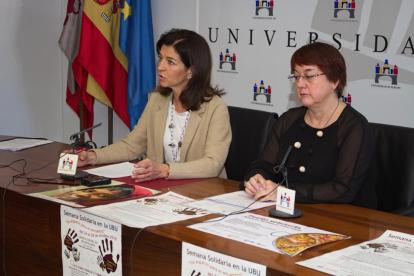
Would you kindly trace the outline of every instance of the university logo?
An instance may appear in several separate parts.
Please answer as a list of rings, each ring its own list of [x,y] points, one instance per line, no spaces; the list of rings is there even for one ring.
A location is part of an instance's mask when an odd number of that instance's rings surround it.
[[[381,67],[378,62],[375,67],[375,83],[379,83],[379,79],[383,77],[390,78],[392,82],[391,83],[392,85],[396,85],[398,84],[397,80],[398,76],[398,69],[397,65],[394,65],[392,69],[389,64],[388,59],[385,59],[384,63],[385,64]]]
[[[282,206],[285,202],[288,208],[289,207],[291,200],[290,196],[287,196],[285,192],[284,196],[283,194],[281,194],[280,199],[279,205]]]
[[[255,82],[255,85],[253,87],[253,99],[256,103],[257,101],[257,97],[266,97],[266,103],[271,103],[271,87],[269,84],[266,89],[264,82],[262,79],[259,86],[259,88]]]
[[[355,4],[356,6],[355,0],[335,0],[334,3],[334,18],[337,18],[339,12],[344,11],[349,13],[349,18],[355,18]]]
[[[271,17],[273,16],[273,12],[274,2],[273,0],[255,0],[255,15],[258,16],[259,16],[259,11],[263,9],[267,9],[268,11],[268,16]]]
[[[226,49],[224,56],[222,51],[221,53],[220,51],[220,55],[219,57],[220,61],[219,66],[220,69],[223,69],[223,64],[229,63],[231,66],[231,70],[236,70],[236,54],[234,53],[233,52],[231,56],[229,50],[230,49]]]
[[[352,101],[351,94],[348,93],[347,96],[341,96],[341,97],[340,101],[341,100],[345,103],[349,105],[351,105]]]

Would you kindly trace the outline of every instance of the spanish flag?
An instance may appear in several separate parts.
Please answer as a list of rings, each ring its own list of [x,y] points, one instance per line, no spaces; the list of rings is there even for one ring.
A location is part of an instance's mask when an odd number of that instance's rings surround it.
[[[111,104],[114,110],[125,124],[129,127],[129,116],[127,110],[127,102],[128,60],[118,45],[120,18],[120,9],[122,0],[85,0],[83,10],[80,43],[78,55],[72,66],[75,78],[79,86],[86,87],[86,91],[97,99],[104,103]],[[84,79],[85,71],[88,73],[88,78]]]

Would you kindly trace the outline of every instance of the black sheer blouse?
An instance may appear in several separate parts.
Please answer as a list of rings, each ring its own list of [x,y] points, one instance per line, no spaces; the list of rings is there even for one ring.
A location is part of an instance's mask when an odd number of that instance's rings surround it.
[[[320,130],[307,125],[304,120],[307,107],[293,108],[283,114],[277,121],[258,160],[252,163],[244,178],[246,180],[257,174],[261,174],[264,178],[278,183],[283,179],[281,174],[275,174],[273,168],[281,162],[289,146],[292,145],[292,150],[285,164],[288,170],[288,180],[289,188],[296,190],[296,203],[346,203],[375,209],[377,205],[372,166],[374,153],[374,144],[371,129],[365,117],[349,105],[343,111],[337,121],[324,129],[322,129],[323,137],[318,137],[316,133]],[[296,142],[300,142],[300,148],[293,147]],[[298,169],[302,166],[306,169],[303,173]]]

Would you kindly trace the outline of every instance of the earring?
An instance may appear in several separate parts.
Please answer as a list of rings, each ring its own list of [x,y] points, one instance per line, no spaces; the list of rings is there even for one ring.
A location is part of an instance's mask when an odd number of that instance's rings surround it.
[[[190,75],[188,75],[187,78],[189,80],[193,77]]]

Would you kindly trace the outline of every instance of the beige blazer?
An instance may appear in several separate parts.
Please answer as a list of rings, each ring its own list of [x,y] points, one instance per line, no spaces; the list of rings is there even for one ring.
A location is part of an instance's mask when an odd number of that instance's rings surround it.
[[[198,111],[192,111],[189,120],[182,144],[179,163],[169,163],[170,169],[169,179],[205,178],[221,176],[226,177],[224,165],[228,152],[231,141],[231,132],[229,116],[227,106],[220,97],[216,96],[209,102],[203,103]],[[153,92],[147,105],[142,115],[134,129],[123,139],[110,146],[100,149],[93,150],[97,153],[97,164],[129,161],[138,158],[146,151],[149,159],[158,163],[164,163],[164,159],[163,140],[168,113],[169,105],[172,95],[165,97],[157,92]]]

